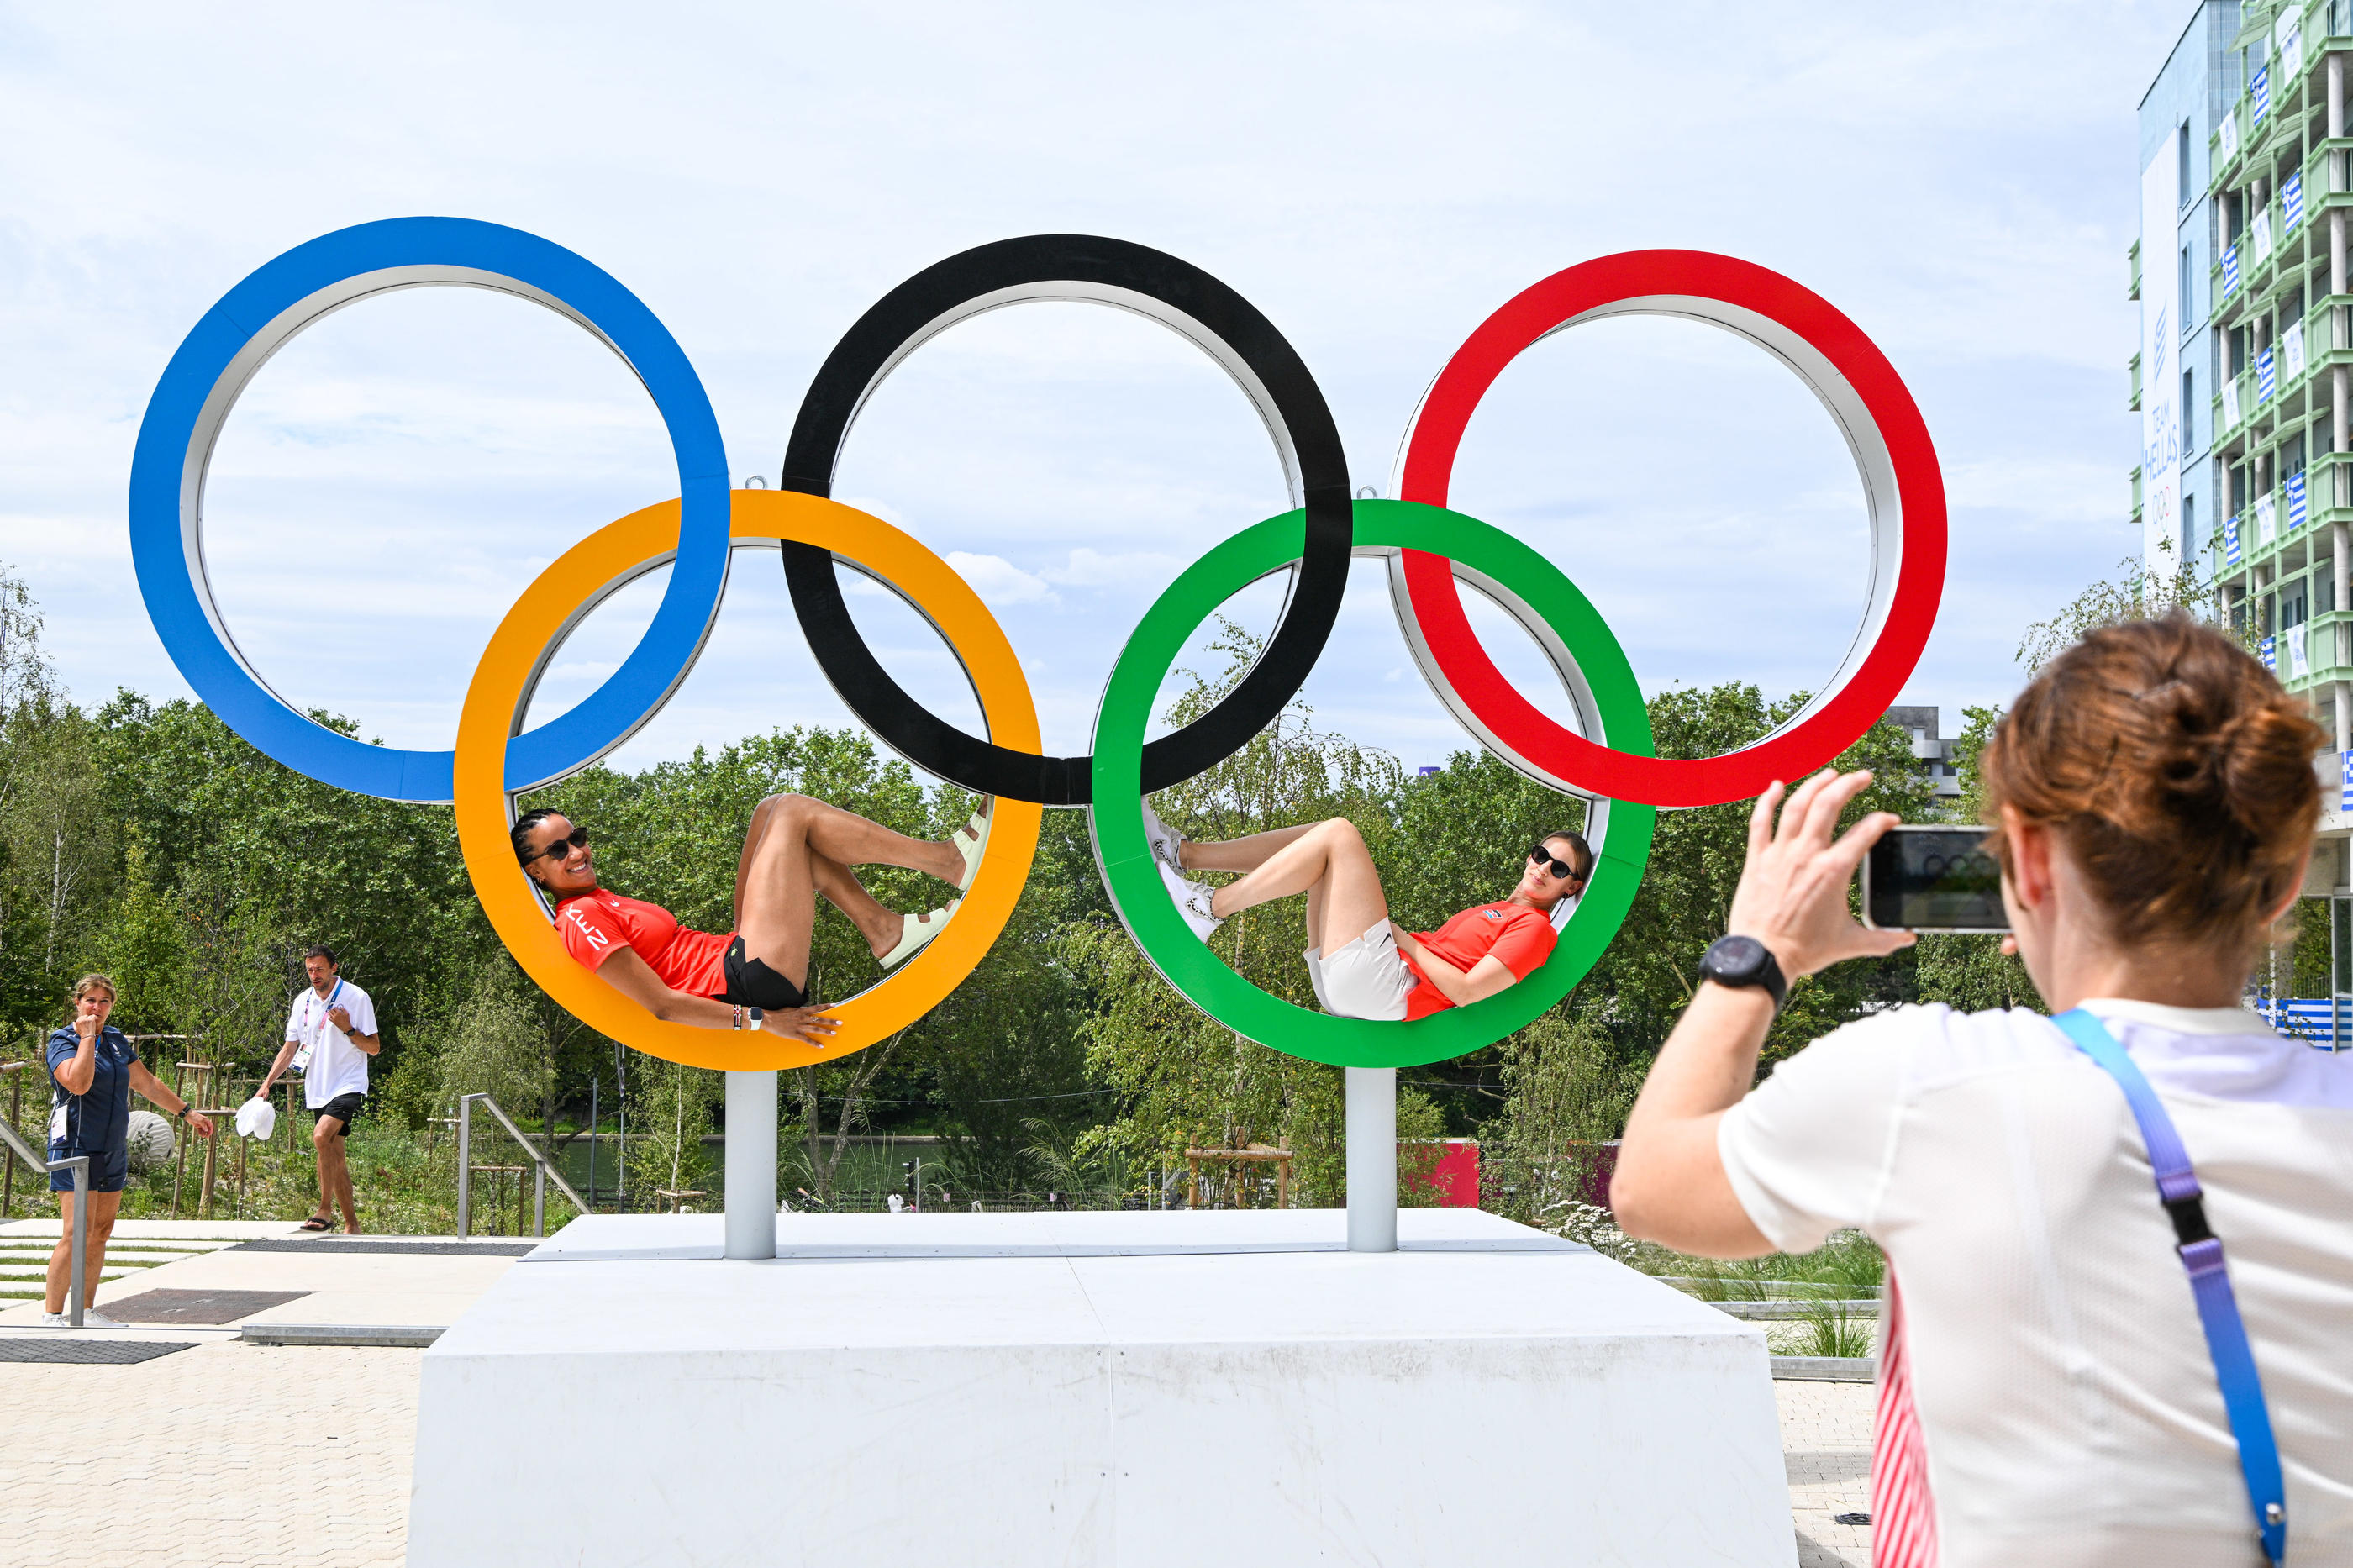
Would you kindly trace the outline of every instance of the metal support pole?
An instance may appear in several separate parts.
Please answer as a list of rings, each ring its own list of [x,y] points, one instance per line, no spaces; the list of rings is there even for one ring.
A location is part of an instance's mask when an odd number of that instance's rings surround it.
[[[535,1185],[534,1197],[534,1235],[542,1238],[545,1237],[544,1218],[546,1183],[545,1166],[534,1163]]]
[[[75,1223],[71,1238],[69,1303],[69,1325],[77,1329],[83,1327],[85,1309],[89,1304],[85,1300],[85,1263],[89,1214],[89,1156],[83,1155],[68,1162],[72,1171]]]
[[[457,1234],[462,1239],[470,1235],[470,1104],[475,1096],[460,1096],[458,1106],[458,1142]]]
[[[597,1144],[599,1133],[598,1080],[592,1075],[592,1093],[591,1121],[588,1139],[588,1163],[587,1196],[592,1206],[597,1199],[596,1168]]]
[[[724,1257],[730,1259],[763,1259],[775,1258],[778,1190],[776,1143],[778,1133],[778,1074],[772,1070],[725,1073],[726,1137],[725,1141]]]
[[[1392,1252],[1397,1250],[1397,1156],[1395,1068],[1347,1068],[1345,1074],[1347,1245],[1351,1252]]]

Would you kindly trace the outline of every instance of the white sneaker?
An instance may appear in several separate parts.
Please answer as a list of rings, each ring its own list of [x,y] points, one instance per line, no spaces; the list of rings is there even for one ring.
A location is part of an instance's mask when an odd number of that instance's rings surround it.
[[[92,1328],[122,1328],[128,1326],[90,1309],[85,1309],[82,1326]],[[44,1326],[59,1327],[71,1327],[70,1313],[64,1311],[55,1312],[45,1312],[43,1320]]]
[[[1178,851],[1182,837],[1165,824],[1151,805],[1148,797],[1141,803],[1143,822],[1153,858],[1181,876],[1183,869]]]
[[[1163,862],[1158,868],[1176,907],[1198,938],[1206,942],[1223,921],[1210,912],[1214,889],[1203,883],[1187,879]]]

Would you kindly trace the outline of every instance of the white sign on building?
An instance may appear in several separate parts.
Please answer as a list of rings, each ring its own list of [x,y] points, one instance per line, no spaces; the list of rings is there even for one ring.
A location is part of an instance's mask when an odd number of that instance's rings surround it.
[[[2144,253],[2152,261],[2143,266],[2141,310],[2143,519],[2145,560],[2153,567],[2162,566],[2168,575],[2181,559],[2180,471],[2183,451],[2179,367],[2175,354],[2182,318],[2179,271],[2173,258],[2179,245],[2179,178],[2175,152],[2168,141],[2143,173],[2141,226]],[[2174,552],[2169,562],[2159,553],[2161,541]]]

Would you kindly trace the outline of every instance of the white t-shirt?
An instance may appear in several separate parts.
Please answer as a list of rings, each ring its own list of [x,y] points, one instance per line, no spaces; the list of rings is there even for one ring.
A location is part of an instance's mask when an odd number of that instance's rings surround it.
[[[346,1092],[366,1093],[368,1087],[368,1059],[328,1017],[333,1007],[344,1008],[356,1033],[374,1037],[378,1031],[371,1000],[363,989],[340,978],[330,984],[328,997],[321,997],[314,988],[305,987],[293,998],[285,1033],[288,1041],[311,1047],[304,1079],[305,1107],[318,1110]]]
[[[2116,1084],[2044,1017],[2022,1011],[1968,1014],[1906,1006],[1843,1027],[1796,1055],[1722,1119],[1717,1147],[1743,1208],[1777,1248],[1807,1252],[1839,1227],[1860,1227],[1885,1248],[1903,1293],[1914,1381],[1945,1568],[2015,1563],[2257,1568],[2263,1561],[2203,1331],[2137,1126]],[[2142,1068],[2176,1123],[2200,1182],[2253,1347],[2284,1465],[2290,1564],[2353,1564],[2353,1059],[2277,1037],[2252,1012],[2096,1000],[2087,1003]]]

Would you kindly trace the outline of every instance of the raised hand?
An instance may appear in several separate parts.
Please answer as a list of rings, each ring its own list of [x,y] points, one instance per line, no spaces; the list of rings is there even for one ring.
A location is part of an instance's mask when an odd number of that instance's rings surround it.
[[[1884,956],[1915,942],[1914,932],[1864,928],[1850,912],[1846,893],[1872,845],[1899,820],[1893,813],[1873,813],[1835,839],[1833,835],[1841,812],[1873,781],[1870,772],[1838,774],[1827,770],[1801,783],[1779,807],[1784,787],[1777,782],[1759,797],[1752,813],[1746,864],[1731,905],[1727,933],[1749,936],[1766,944],[1790,981],[1849,958]]]

